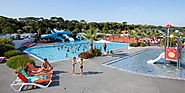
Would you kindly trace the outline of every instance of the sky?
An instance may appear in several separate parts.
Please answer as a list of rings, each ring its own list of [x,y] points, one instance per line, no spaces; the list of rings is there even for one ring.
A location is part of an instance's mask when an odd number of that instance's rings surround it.
[[[184,26],[185,28],[185,0],[0,0],[0,16],[4,16],[13,18],[28,17],[30,16],[39,17],[49,18],[53,16],[62,17],[65,19],[72,20],[84,20],[88,22],[126,22],[129,24],[141,24],[156,25],[160,25],[162,26],[166,24],[171,24],[175,26]]]

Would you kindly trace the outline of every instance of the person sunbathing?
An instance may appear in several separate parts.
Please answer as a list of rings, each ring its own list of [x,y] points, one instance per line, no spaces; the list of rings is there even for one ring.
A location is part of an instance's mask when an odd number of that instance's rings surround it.
[[[46,73],[53,73],[49,70],[47,70],[47,71],[42,69],[41,67],[34,67],[32,64],[28,63],[27,62],[27,66],[22,70],[26,70],[25,71],[28,75],[29,76],[38,76],[39,74],[39,76]]]
[[[41,65],[41,69],[44,71],[51,71],[53,68],[54,67],[50,65],[46,58],[45,58]]]

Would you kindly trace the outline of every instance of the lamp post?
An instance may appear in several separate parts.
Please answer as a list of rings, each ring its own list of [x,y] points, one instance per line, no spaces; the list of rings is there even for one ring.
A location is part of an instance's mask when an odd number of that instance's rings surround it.
[[[169,24],[168,23],[165,27],[167,28],[167,37],[166,35],[167,39],[167,42],[166,40],[167,45],[165,46],[169,47],[169,40],[170,28],[171,28],[173,27]]]

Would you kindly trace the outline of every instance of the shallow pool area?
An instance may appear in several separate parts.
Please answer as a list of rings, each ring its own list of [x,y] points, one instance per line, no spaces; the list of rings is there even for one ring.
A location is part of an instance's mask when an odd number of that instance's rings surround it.
[[[181,64],[181,68],[179,69],[178,70],[174,64],[169,64],[165,65],[163,64],[165,60],[164,59],[160,59],[156,64],[148,64],[147,61],[151,59],[154,59],[158,57],[160,53],[161,53],[165,50],[158,48],[160,49],[146,49],[134,54],[127,57],[121,58],[113,61],[107,62],[102,65],[104,65],[117,69],[130,72],[139,74],[148,76],[157,77],[167,78],[174,79],[178,79],[185,80],[185,56],[184,52],[185,50],[182,50]]]
[[[71,59],[73,57],[77,57],[80,53],[84,51],[88,51],[89,47],[89,41],[76,41],[78,42],[62,43],[61,42],[55,43],[51,43],[47,45],[38,46],[32,47],[29,48],[24,51],[25,52],[39,59],[40,60],[44,60],[42,59],[46,58],[51,62],[56,62],[64,60]],[[128,46],[128,44],[126,43],[116,43],[110,42],[105,44],[107,44],[107,51],[110,51],[111,50],[123,48]],[[94,42],[94,47],[101,49],[103,52],[102,46],[103,42]],[[66,52],[68,56],[66,58]],[[69,50],[68,52],[66,51]]]

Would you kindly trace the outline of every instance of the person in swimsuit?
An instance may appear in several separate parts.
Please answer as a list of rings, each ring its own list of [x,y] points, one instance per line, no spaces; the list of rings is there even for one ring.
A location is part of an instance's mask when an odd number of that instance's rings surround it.
[[[103,45],[104,54],[106,54],[106,50],[107,46],[105,42]]]
[[[66,57],[68,57],[68,53],[66,53]]]
[[[67,49],[67,52],[69,52],[69,46]]]
[[[45,58],[41,65],[41,69],[44,71],[49,71],[53,69],[53,66],[50,65],[46,58]]]
[[[107,46],[105,42],[103,45],[104,52],[106,52],[106,50]]]
[[[83,75],[83,59],[81,58],[79,63],[80,67],[80,72],[81,74],[79,75]]]
[[[72,74],[75,75],[75,67],[76,61],[76,57],[73,57],[72,62]]]

